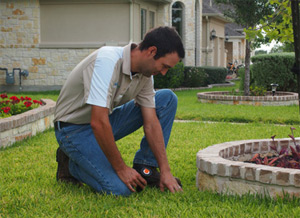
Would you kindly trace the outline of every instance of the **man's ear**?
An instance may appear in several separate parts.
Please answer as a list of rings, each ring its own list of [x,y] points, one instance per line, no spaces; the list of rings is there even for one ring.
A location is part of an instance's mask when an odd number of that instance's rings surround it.
[[[157,47],[156,46],[152,46],[148,48],[149,56],[150,54],[153,58],[156,54],[157,52]]]

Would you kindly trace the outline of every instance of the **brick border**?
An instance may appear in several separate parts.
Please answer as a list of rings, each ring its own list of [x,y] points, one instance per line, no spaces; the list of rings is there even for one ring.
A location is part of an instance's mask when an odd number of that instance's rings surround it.
[[[204,103],[227,104],[235,104],[233,105],[241,104],[250,105],[263,106],[267,106],[269,105],[274,106],[289,105],[293,105],[298,104],[298,95],[297,93],[289,92],[276,92],[276,96],[272,96],[272,92],[267,92],[267,96],[238,96],[228,95],[231,93],[228,91],[216,91],[214,92],[207,92],[197,93],[197,97],[200,102]]]
[[[300,196],[300,170],[275,167],[246,163],[234,160],[246,155],[251,156],[256,153],[266,153],[271,152],[270,147],[272,141],[268,139],[261,140],[251,140],[228,142],[214,145],[202,150],[197,153],[197,180],[196,184],[199,190],[212,190],[220,193],[237,194],[239,195],[248,193],[257,194],[268,195],[272,197],[283,196],[284,192],[290,194],[290,196]],[[293,141],[289,138],[275,140],[276,144],[279,148],[294,145]],[[295,141],[299,144],[300,140],[298,137]]]
[[[20,141],[26,138],[37,134],[35,133],[41,132],[53,126],[54,115],[54,111],[56,103],[52,100],[48,99],[41,99],[44,105],[26,112],[13,116],[6,118],[0,119],[0,147],[5,147],[11,145],[17,141]]]

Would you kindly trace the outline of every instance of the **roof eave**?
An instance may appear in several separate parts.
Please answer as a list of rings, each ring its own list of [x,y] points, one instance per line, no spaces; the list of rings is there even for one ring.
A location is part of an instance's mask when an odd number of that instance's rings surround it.
[[[172,3],[172,0],[149,0],[146,2],[156,2],[165,4],[169,4]]]
[[[229,39],[245,39],[245,35],[239,36],[230,36],[229,34]]]
[[[171,4],[172,2],[172,0],[150,0],[150,1],[164,4]],[[133,2],[135,0],[126,0],[129,2]],[[147,2],[149,2],[148,0]]]
[[[220,20],[221,20],[226,23],[231,23],[232,21],[228,18],[227,18],[221,14],[219,13],[203,13],[202,16],[214,17]]]

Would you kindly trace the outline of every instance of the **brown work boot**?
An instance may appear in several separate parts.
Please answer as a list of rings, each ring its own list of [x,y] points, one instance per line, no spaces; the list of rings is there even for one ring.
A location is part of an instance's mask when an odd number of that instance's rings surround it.
[[[58,181],[69,183],[73,183],[72,184],[81,186],[83,184],[80,182],[70,174],[69,169],[69,157],[59,148],[58,147],[56,154],[56,161],[58,162],[58,166],[57,170],[56,179]]]

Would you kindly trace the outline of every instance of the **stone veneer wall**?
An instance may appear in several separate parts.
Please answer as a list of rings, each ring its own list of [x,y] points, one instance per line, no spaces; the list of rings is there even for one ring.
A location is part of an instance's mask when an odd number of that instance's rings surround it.
[[[183,18],[183,40],[185,48],[186,56],[185,61],[184,59],[184,64],[188,66],[195,66],[195,0],[183,0],[179,1],[177,0],[173,0],[172,3],[176,2],[180,2],[184,5],[183,10],[184,11]],[[200,2],[200,9],[202,13],[202,0]]]
[[[5,67],[12,71],[12,68],[19,68],[29,70],[29,76],[26,78],[22,77],[22,89],[25,91],[38,91],[46,89],[49,90],[59,90],[64,83],[68,75],[75,66],[85,57],[94,50],[88,49],[49,49],[27,48],[14,49],[7,48],[1,49],[0,54],[5,54],[2,59],[0,67]],[[19,75],[15,75],[15,85],[7,85],[5,80],[6,76],[4,71],[0,71],[0,91],[19,91]]]
[[[256,194],[269,195],[272,197],[283,196],[283,192],[288,193],[292,196],[300,197],[300,170],[275,167],[242,162],[232,160],[238,159],[242,156],[249,155],[251,156],[256,153],[266,153],[270,152],[270,145],[273,144],[271,140],[246,140],[244,141],[240,141],[228,142],[211,146],[198,152],[197,155],[197,180],[196,184],[199,190],[208,190],[215,191],[219,193],[236,194],[240,195],[249,193]],[[293,141],[287,138],[275,140],[275,146],[280,149],[283,147],[288,148],[294,145]],[[299,138],[295,140],[297,144],[300,142]]]
[[[198,101],[202,102],[203,103],[226,104],[231,104],[235,105],[242,104],[246,105],[265,106],[277,106],[290,105],[294,105],[298,104],[298,95],[297,93],[287,92],[276,92],[276,96],[272,96],[272,92],[267,92],[267,96],[235,96],[229,94],[231,93],[227,91],[223,92],[220,92],[216,91],[214,92],[207,92],[197,93]]]
[[[42,132],[47,129],[53,126],[54,115],[54,111],[56,103],[52,100],[48,99],[42,99],[42,102],[46,104],[44,105],[26,112],[21,114],[16,115],[11,117],[0,119],[0,148],[5,147],[11,145],[16,142],[35,135],[39,132]]]
[[[7,68],[11,73],[13,68],[20,68],[23,70],[28,70],[29,74],[28,78],[22,78],[22,86],[24,91],[55,90],[59,90],[70,72],[82,59],[95,50],[96,49],[49,49],[39,48],[40,38],[40,6],[38,0],[26,0],[22,1],[14,0],[4,0],[0,2],[0,68]],[[15,85],[6,85],[6,76],[5,71],[0,71],[0,92],[7,91],[19,91],[19,75],[15,75]]]

